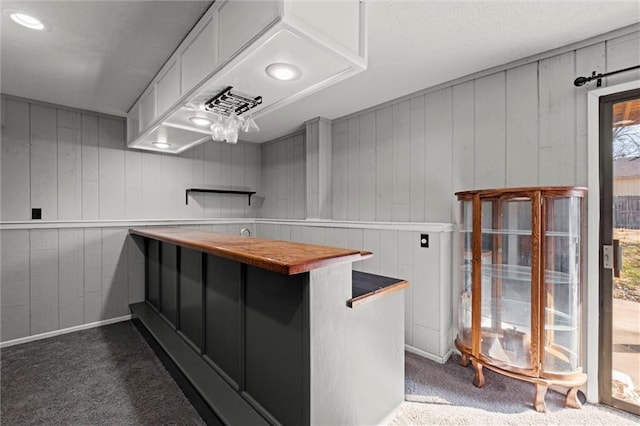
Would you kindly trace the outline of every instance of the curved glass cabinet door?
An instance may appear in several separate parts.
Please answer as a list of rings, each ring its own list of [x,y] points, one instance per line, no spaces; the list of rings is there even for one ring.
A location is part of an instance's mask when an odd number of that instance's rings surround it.
[[[545,197],[546,208],[544,238],[544,262],[545,268],[544,281],[543,341],[544,349],[542,370],[546,372],[560,374],[580,371],[580,313],[579,309],[580,293],[581,237],[581,224],[580,217],[582,198],[576,197]]]
[[[482,201],[482,234],[481,325],[481,353],[499,363],[525,369],[531,369],[531,342],[532,338],[531,315],[532,276],[531,271],[531,215],[532,203],[530,198],[490,199]]]
[[[460,257],[462,261],[460,269],[461,285],[462,289],[459,304],[459,338],[462,344],[470,348],[472,345],[472,271],[473,246],[472,242],[473,204],[472,200],[461,201],[461,211],[459,227],[461,247]]]

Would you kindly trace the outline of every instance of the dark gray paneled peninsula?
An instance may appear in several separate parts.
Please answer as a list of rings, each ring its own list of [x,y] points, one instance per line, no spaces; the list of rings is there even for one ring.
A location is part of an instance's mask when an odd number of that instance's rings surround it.
[[[409,285],[407,281],[354,272],[350,263],[371,257],[371,253],[338,248],[174,228],[135,228],[128,231],[144,247],[146,259],[146,302],[130,305],[134,319],[180,384],[208,423],[233,424],[335,425],[378,424],[404,400],[404,294],[400,290]]]

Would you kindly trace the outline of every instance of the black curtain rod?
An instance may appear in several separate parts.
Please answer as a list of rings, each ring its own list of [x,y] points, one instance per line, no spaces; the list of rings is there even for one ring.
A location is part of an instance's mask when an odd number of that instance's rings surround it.
[[[597,79],[597,87],[601,87],[601,79],[612,75],[620,73],[629,71],[640,68],[640,65],[634,66],[619,70],[610,72],[603,74],[601,73],[596,75],[596,71],[593,71],[591,76],[587,77],[578,77],[574,80],[574,84],[576,87],[580,87],[594,79]]]

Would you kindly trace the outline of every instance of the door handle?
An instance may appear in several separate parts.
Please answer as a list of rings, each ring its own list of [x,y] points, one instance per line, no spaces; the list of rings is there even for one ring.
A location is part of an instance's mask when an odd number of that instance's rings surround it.
[[[622,248],[620,247],[619,240],[615,239],[613,241],[613,273],[615,278],[620,277],[620,273],[622,268]]]

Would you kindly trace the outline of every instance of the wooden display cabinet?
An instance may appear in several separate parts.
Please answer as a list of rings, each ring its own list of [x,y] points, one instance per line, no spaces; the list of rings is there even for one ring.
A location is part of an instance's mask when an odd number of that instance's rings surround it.
[[[565,405],[576,408],[582,407],[577,395],[579,387],[586,382],[587,376],[581,370],[581,293],[583,249],[583,225],[585,188],[571,187],[532,187],[466,191],[456,193],[461,205],[459,230],[461,241],[461,285],[459,331],[455,344],[462,355],[462,366],[472,362],[475,371],[474,386],[484,387],[483,366],[505,375],[534,383],[536,387],[534,405],[537,411],[546,411],[544,399],[548,385],[559,385],[569,388]]]

